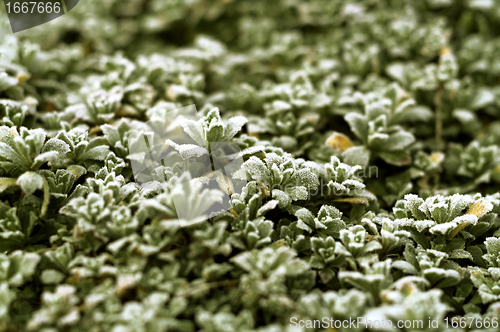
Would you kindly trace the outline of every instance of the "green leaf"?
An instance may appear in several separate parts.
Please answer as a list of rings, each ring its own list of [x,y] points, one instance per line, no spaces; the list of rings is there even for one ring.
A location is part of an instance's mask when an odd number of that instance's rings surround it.
[[[370,159],[370,151],[364,147],[362,146],[356,146],[350,148],[343,152],[343,161],[347,164],[352,166],[359,165],[366,168],[368,166]]]
[[[368,129],[368,125],[366,121],[362,115],[357,113],[351,112],[353,113],[350,113],[346,114],[345,119],[348,123],[350,126],[352,132],[360,139],[365,143],[367,142]]]

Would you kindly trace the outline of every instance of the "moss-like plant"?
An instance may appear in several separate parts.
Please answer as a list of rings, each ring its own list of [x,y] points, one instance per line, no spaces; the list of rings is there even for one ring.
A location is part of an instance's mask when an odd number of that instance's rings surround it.
[[[496,1],[436,0],[237,1],[217,0],[85,0],[55,21],[12,35],[3,5],[0,9],[0,331],[226,332],[247,331],[396,331],[378,321],[407,322],[403,331],[498,331],[500,315],[500,97],[500,4]]]

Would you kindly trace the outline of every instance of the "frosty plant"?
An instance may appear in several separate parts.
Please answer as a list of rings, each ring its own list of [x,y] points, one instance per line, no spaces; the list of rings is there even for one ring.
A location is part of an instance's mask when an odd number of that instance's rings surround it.
[[[243,116],[233,117],[226,121],[222,121],[218,108],[211,109],[205,117],[198,116],[195,104],[178,109],[160,112],[154,116],[141,128],[131,130],[129,134],[129,157],[136,182],[148,190],[164,190],[170,192],[176,212],[182,226],[201,222],[230,208],[230,195],[241,190],[247,182],[232,177],[233,173],[241,168],[243,160],[240,154],[240,149],[236,144],[227,142],[236,135],[247,121]]]
[[[2,0],[4,20],[0,20],[0,332],[128,332],[271,332],[395,332],[500,332],[500,1],[459,0],[354,0],[268,1],[190,0],[86,0],[59,18],[25,33],[12,33]],[[36,3],[59,3],[68,11],[69,0],[3,0],[13,9]]]

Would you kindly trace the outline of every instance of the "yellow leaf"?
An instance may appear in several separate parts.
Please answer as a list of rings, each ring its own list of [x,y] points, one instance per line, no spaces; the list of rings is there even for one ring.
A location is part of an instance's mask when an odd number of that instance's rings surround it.
[[[349,148],[353,146],[353,144],[351,140],[345,135],[340,133],[334,132],[326,141],[326,145],[327,145],[338,151],[343,152]]]
[[[466,214],[470,214],[474,215],[479,219],[489,212],[493,209],[493,205],[489,202],[484,200],[485,199],[481,199],[472,204],[472,205],[469,209]]]
[[[337,202],[345,202],[353,204],[362,204],[367,205],[369,204],[369,200],[365,198],[359,197],[350,197],[346,198],[339,198],[332,201]]]
[[[17,180],[14,178],[0,177],[0,192],[2,192],[9,187],[15,185]]]

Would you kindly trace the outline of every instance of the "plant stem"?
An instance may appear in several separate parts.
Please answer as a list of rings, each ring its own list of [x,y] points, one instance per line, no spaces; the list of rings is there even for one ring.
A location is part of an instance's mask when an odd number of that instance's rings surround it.
[[[444,89],[441,83],[436,93],[434,98],[435,112],[435,151],[440,153],[443,147],[442,136],[442,97]],[[440,177],[440,173],[439,171],[434,174],[434,184],[433,191],[436,192],[439,188]]]
[[[49,185],[45,177],[43,177],[43,187],[44,197],[40,216],[43,218],[45,215],[47,211],[49,203],[50,203],[50,192]]]
[[[442,108],[441,110],[442,103],[443,87],[441,84],[438,90],[435,95],[434,101],[435,109],[435,116],[436,120],[435,127],[435,141],[436,139],[435,148],[436,152],[440,152],[442,149]]]

